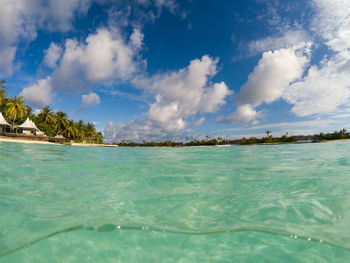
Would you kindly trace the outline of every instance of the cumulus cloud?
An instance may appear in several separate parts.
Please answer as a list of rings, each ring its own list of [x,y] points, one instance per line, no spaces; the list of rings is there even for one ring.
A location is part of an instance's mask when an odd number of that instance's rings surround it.
[[[224,82],[220,82],[222,83],[216,83],[210,88],[206,88],[202,94],[202,98],[200,102],[200,112],[203,113],[212,113],[217,111],[219,107],[225,104],[227,104],[226,103],[225,99],[227,95],[233,94],[233,91],[230,91],[227,86]]]
[[[92,92],[91,92],[87,94],[84,94],[80,97],[82,97],[82,102],[81,109],[85,109],[94,107],[100,104],[100,98],[96,93]]]
[[[137,68],[137,63],[134,59],[138,51],[134,46],[135,43],[131,41],[127,42],[116,28],[99,28],[97,32],[88,36],[85,42],[80,42],[74,39],[70,39],[66,40],[64,52],[58,67],[52,76],[54,84],[57,89],[62,88],[67,88],[71,90],[82,91],[88,89],[90,84],[106,80],[111,78],[124,81],[129,80]]]
[[[1,7],[0,12],[0,74],[3,76],[11,75],[13,66],[12,64],[15,58],[18,44],[21,38],[27,41],[33,41],[37,36],[37,29],[46,29],[52,31],[66,31],[72,28],[71,23],[75,13],[86,13],[90,5],[90,1],[81,0],[65,1],[48,0],[44,2],[39,0],[18,0],[14,1],[2,0],[0,2]]]
[[[324,40],[329,49],[334,53],[326,57],[321,61],[320,65],[313,65],[308,71],[305,77],[297,82],[292,84],[289,89],[285,91],[283,98],[288,102],[293,105],[292,110],[297,116],[303,116],[329,114],[334,114],[341,108],[349,108],[348,102],[350,98],[350,2],[341,0],[329,1],[331,0],[315,0],[313,1],[317,11],[312,24],[312,30]]]
[[[145,114],[143,118],[124,124],[116,124],[110,123],[107,130],[115,132],[107,132],[105,136],[109,136],[119,132],[119,136],[114,138],[122,138],[128,134],[127,138],[134,140],[139,140],[156,138],[157,140],[169,138],[177,138],[186,131],[187,128],[194,128],[193,124],[188,123],[188,118],[199,113],[211,113],[217,111],[219,107],[225,103],[225,98],[232,93],[228,88],[224,82],[211,84],[209,81],[217,72],[217,66],[218,60],[205,55],[200,59],[193,60],[188,67],[173,72],[158,74],[150,78],[140,78],[134,80],[134,84],[143,89],[148,93],[155,95],[156,101],[150,105],[149,111]],[[204,120],[202,117],[199,121],[195,121],[196,125],[200,125]]]
[[[264,53],[254,70],[248,77],[248,81],[243,85],[237,98],[239,105],[245,104],[249,104],[255,107],[263,103],[270,103],[280,98],[284,89],[288,87],[290,83],[301,77],[308,60],[308,58],[302,53],[297,53],[295,47],[287,49],[280,49],[273,52],[269,51]]]
[[[345,110],[349,109],[350,89],[350,2],[346,0],[312,0],[315,13],[311,20],[311,31],[314,35],[314,39],[325,44],[331,52],[317,64],[311,65],[304,76],[303,74],[309,62],[309,47],[303,43],[310,37],[302,30],[287,31],[282,37],[271,37],[251,42],[248,49],[253,53],[276,49],[282,46],[289,48],[278,49],[273,52],[264,52],[263,57],[248,78],[237,97],[237,111],[225,119],[228,122],[248,122],[256,118],[254,108],[264,103],[268,104],[281,98],[292,106],[292,112],[301,117],[313,115],[327,115],[338,114],[339,110]],[[304,45],[303,51],[299,48]]]
[[[49,47],[45,52],[45,56],[43,60],[43,63],[47,65],[49,67],[53,69],[57,67],[57,63],[60,58],[62,54],[62,48],[56,44],[52,42]]]
[[[235,112],[225,118],[225,122],[235,123],[239,122],[246,123],[256,119],[258,117],[259,113],[254,110],[251,105],[247,104],[245,105],[238,106]]]
[[[238,107],[236,111],[225,119],[226,122],[248,122],[253,120],[257,117],[257,113],[254,108],[264,103],[269,104],[281,98],[283,93],[289,86],[293,82],[301,77],[309,60],[307,54],[306,55],[309,45],[304,43],[302,45],[294,46],[290,48],[280,49],[279,50],[264,52],[253,72],[248,76],[248,80],[242,87],[239,94],[237,96],[237,103]]]
[[[50,103],[52,96],[52,90],[51,77],[47,77],[46,79],[42,79],[37,82],[37,83],[23,89],[21,93],[20,92],[20,96],[23,96],[26,101],[27,102],[31,105],[37,107],[42,107],[47,105]]]
[[[123,33],[121,28],[118,24],[109,23],[109,26],[100,28],[83,40],[71,39],[67,39],[64,45],[60,46],[53,42],[45,52],[43,63],[54,70],[49,77],[41,79],[35,84],[29,87],[25,88],[22,92],[32,104],[40,105],[50,101],[53,91],[60,92],[60,91],[81,93],[82,92],[90,91],[93,85],[99,83],[106,81],[119,82],[128,82],[134,77],[135,73],[140,73],[145,64],[139,53],[143,45],[143,40],[144,36],[139,26],[134,26],[132,33],[128,36],[126,32]],[[56,30],[65,31],[71,29],[71,22],[76,12],[82,13],[87,11],[92,1],[81,2],[83,1],[73,0],[75,1],[62,1],[55,3],[51,2],[47,3],[45,14],[49,14],[49,10],[56,9],[58,13],[50,16],[50,23],[44,17],[33,19],[33,40],[36,36],[36,30],[41,26],[49,30]],[[175,1],[159,1],[147,3],[142,3],[137,1],[116,3],[102,0],[98,0],[98,4],[109,4],[111,8],[120,9],[132,5],[135,10],[137,5],[153,5],[159,12],[163,8],[167,8],[172,12],[176,6]],[[32,91],[38,90],[42,91],[40,98],[35,98]],[[39,10],[42,2],[35,2],[35,0],[31,0]],[[14,47],[14,52],[6,53],[14,58],[16,47]],[[26,2],[20,2],[24,9],[28,7]],[[53,21],[59,22],[60,26],[55,27]],[[8,43],[16,45],[15,38]],[[50,88],[43,89],[43,86],[48,86],[49,83]],[[86,107],[87,103],[83,103],[82,107]],[[33,14],[27,10],[29,16]],[[20,33],[15,36],[19,37]]]
[[[153,141],[176,140],[185,137],[184,132],[176,132],[170,133],[160,128],[149,126],[146,119],[143,118],[124,123],[118,123],[108,122],[106,127],[105,127],[103,136],[106,142],[118,142],[122,140],[130,140],[138,142],[141,142],[142,140]]]
[[[81,42],[75,39],[67,39],[63,49],[52,42],[47,51],[43,62],[52,68],[55,68],[52,74],[49,78],[52,89],[45,91],[48,92],[54,91],[79,92],[89,91],[93,84],[108,80],[121,81],[126,81],[130,79],[136,71],[140,62],[137,59],[142,33],[134,31],[132,35],[138,40],[125,40],[117,28],[100,28],[95,33],[91,33],[85,40]],[[42,82],[46,79],[42,79],[37,82]],[[134,34],[139,34],[136,38]]]
[[[284,92],[283,97],[286,101],[293,105],[292,110],[295,114],[302,117],[317,114],[327,114],[334,113],[340,106],[345,105],[348,107],[348,103],[350,98],[350,70],[342,70],[341,68],[345,62],[336,63],[332,60],[320,67],[314,66],[310,68],[307,75],[301,80],[293,84]]]
[[[198,113],[198,112],[205,113],[215,112],[219,107],[225,103],[224,98],[231,93],[225,83],[208,84],[208,80],[214,76],[217,72],[217,66],[218,60],[205,55],[200,59],[193,60],[188,67],[175,72],[156,75],[146,81],[148,81],[143,88],[147,91],[156,95],[156,102],[150,106],[150,110],[147,116],[154,123],[165,130],[170,131],[181,130],[185,128],[185,123],[183,119],[189,117]]]
[[[142,27],[142,23],[149,21],[153,21],[160,16],[162,10],[165,9],[176,15],[178,6],[175,0],[168,0],[142,1],[138,0],[128,1],[92,0],[49,0],[45,1],[39,0],[18,0],[14,1],[8,0],[0,0],[0,58],[0,76],[8,76],[12,74],[13,68],[13,62],[15,59],[18,45],[20,41],[30,42],[36,39],[38,30],[66,32],[73,29],[72,23],[76,17],[87,13],[93,2],[95,2],[108,8],[109,25],[121,28],[122,24]],[[133,43],[139,47],[142,43],[143,36],[140,31],[135,30],[132,39]],[[145,11],[145,6],[150,7],[149,11]],[[53,64],[48,59],[49,66]]]

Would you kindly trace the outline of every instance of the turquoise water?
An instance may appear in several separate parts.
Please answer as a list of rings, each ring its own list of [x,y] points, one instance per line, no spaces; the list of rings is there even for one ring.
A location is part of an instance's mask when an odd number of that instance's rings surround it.
[[[316,144],[248,146],[185,148],[96,148],[10,143],[1,142],[0,147],[0,262],[325,262],[350,262],[350,142],[337,142]]]

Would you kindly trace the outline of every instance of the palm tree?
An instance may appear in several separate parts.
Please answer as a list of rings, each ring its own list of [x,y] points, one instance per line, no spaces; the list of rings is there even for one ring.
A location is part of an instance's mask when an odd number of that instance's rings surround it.
[[[271,135],[271,131],[267,130],[265,132],[267,135],[268,138],[270,133]]]
[[[2,106],[6,99],[7,93],[8,88],[5,85],[6,81],[5,80],[1,80],[3,81],[0,81],[0,106]]]
[[[91,137],[95,136],[96,133],[95,128],[93,123],[88,122],[86,125],[86,135],[87,137]]]
[[[13,127],[14,129],[15,121],[18,119],[22,119],[27,113],[27,107],[24,101],[22,96],[18,97],[10,98],[6,105],[5,116],[6,114],[7,118],[13,120]]]
[[[47,124],[53,124],[55,119],[54,120],[54,115],[49,106],[45,106],[41,111],[38,116],[40,121],[43,122],[45,122]]]
[[[54,127],[55,132],[56,130],[56,134],[64,135],[63,134],[64,130],[65,131],[68,124],[67,114],[61,111],[58,111],[56,114],[56,121]]]
[[[79,137],[79,131],[76,126],[74,122],[75,121],[70,120],[69,122],[68,120],[68,124],[66,128],[66,134],[68,138],[72,138],[74,139],[78,137]]]

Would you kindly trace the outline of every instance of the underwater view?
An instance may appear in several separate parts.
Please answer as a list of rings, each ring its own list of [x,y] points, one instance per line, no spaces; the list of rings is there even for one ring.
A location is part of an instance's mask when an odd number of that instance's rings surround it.
[[[0,262],[348,262],[350,257],[350,142],[336,142],[309,144],[214,147],[155,148],[97,148],[0,142]]]

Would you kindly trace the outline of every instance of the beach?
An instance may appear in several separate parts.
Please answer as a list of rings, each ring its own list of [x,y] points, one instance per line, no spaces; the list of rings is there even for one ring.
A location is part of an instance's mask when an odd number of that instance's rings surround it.
[[[33,140],[17,138],[12,138],[0,136],[0,142],[11,142],[16,143],[35,144],[56,145],[66,145],[77,146],[96,147],[119,147],[116,145],[98,144],[80,143],[65,143],[65,144],[49,142],[45,141],[39,141],[34,139],[36,138],[33,138]]]
[[[18,143],[33,144],[37,144],[54,145],[63,145],[61,144],[45,141],[32,140],[26,139],[16,138],[12,138],[0,136],[0,142],[7,142]]]

